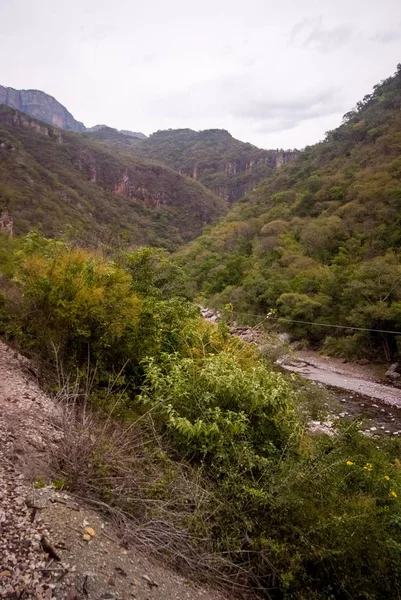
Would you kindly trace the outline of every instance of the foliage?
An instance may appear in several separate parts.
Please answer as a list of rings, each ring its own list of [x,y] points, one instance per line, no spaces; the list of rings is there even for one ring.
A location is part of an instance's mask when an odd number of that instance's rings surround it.
[[[282,599],[359,598],[398,598],[401,536],[401,448],[398,441],[384,442],[363,438],[350,424],[340,426],[334,437],[309,435],[306,425],[305,391],[294,378],[277,373],[261,359],[255,348],[230,335],[225,324],[211,325],[200,318],[198,308],[179,295],[183,274],[160,249],[142,249],[106,259],[102,254],[41,237],[36,232],[15,241],[0,238],[0,262],[3,298],[0,315],[13,322],[18,343],[40,357],[48,375],[55,369],[59,375],[60,395],[70,400],[71,374],[77,375],[72,404],[66,405],[65,436],[55,452],[53,480],[64,486],[96,497],[141,525],[142,540],[150,535],[144,524],[154,521],[152,527],[178,555],[189,552],[191,565],[198,565],[201,575],[212,572],[197,558],[213,551],[221,570],[234,575],[239,591],[252,587],[261,597]],[[359,280],[364,281],[366,273],[362,268]],[[87,409],[90,401],[98,414]]]
[[[400,241],[401,173],[399,156],[401,149],[401,67],[394,75],[375,87],[374,91],[345,116],[341,126],[327,134],[325,141],[307,148],[293,161],[274,174],[232,208],[226,217],[179,253],[184,265],[209,303],[220,308],[226,302],[233,303],[235,319],[246,322],[248,313],[265,314],[275,308],[280,323],[296,337],[307,337],[313,344],[322,344],[326,335],[341,338],[345,335],[354,335],[353,327],[387,331],[400,331],[401,273]],[[362,350],[372,358],[391,360],[399,350],[400,337],[390,333],[368,333],[360,338]],[[341,325],[339,330],[326,325]]]

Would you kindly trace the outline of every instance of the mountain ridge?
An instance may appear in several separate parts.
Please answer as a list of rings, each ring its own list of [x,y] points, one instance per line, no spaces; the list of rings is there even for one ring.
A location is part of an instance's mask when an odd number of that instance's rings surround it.
[[[226,129],[211,129],[198,131],[188,128],[160,130],[141,140],[128,140],[118,136],[106,127],[90,134],[93,138],[120,145],[129,145],[137,155],[165,164],[182,174],[199,181],[214,193],[231,204],[253,189],[259,182],[272,174],[274,170],[293,160],[299,154],[299,150],[261,149],[252,144],[235,139]]]
[[[164,164],[184,175],[199,182],[225,201],[231,204],[253,189],[260,181],[269,176],[277,169],[298,156],[299,150],[266,150],[236,139],[228,131],[221,129],[213,129],[198,131],[187,128],[158,131],[147,137],[143,133],[117,129],[104,125],[98,125],[88,128],[82,123],[76,120],[68,110],[52,96],[40,90],[19,90],[0,86],[0,103],[16,109],[32,117],[64,130],[87,134],[94,139],[127,150],[143,158]]]
[[[0,108],[0,189],[2,205],[7,207],[13,219],[16,234],[26,233],[33,227],[40,226],[45,234],[57,236],[68,226],[95,237],[101,230],[109,236],[123,234],[128,243],[158,245],[172,249],[198,235],[204,226],[226,212],[225,203],[197,182],[191,181],[165,166],[155,164],[115,149],[111,150],[82,133],[68,132],[44,123],[2,104]]]

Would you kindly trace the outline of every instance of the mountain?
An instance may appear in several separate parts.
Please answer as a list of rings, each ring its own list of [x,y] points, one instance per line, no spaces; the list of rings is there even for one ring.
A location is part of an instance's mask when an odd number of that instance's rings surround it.
[[[86,129],[83,123],[76,121],[69,111],[53,97],[41,91],[35,90],[17,90],[8,87],[0,86],[0,105],[3,104],[9,106],[27,114],[37,119],[66,130],[78,132],[82,132]]]
[[[105,139],[113,139],[113,135],[122,136],[126,136],[129,138],[145,139],[148,137],[146,135],[140,132],[135,132],[128,130],[119,130],[115,129],[103,124],[99,124],[90,128],[86,128],[86,132],[90,134],[100,134],[96,136],[97,135],[91,136],[97,139]]]
[[[203,227],[226,212],[226,203],[197,182],[188,179],[166,167],[150,163],[116,148],[111,149],[83,134],[69,132],[50,126],[6,106],[0,106],[0,202],[9,212],[14,222],[14,231],[18,234],[26,233],[33,227],[40,227],[46,235],[58,236],[68,225],[87,239],[99,236],[123,236],[126,241],[138,244],[150,244],[172,248],[199,235]]]
[[[16,109],[44,122],[64,130],[78,132],[87,132],[93,139],[116,145],[121,148],[130,149],[141,157],[163,163],[184,175],[196,180],[230,204],[237,200],[250,191],[262,180],[272,174],[276,168],[280,167],[294,159],[298,154],[298,150],[264,150],[235,139],[226,130],[216,129],[201,131],[186,129],[159,131],[147,138],[143,133],[126,130],[118,130],[101,124],[87,129],[84,124],[75,120],[65,107],[50,95],[38,90],[18,90],[0,86],[0,103]]]
[[[133,147],[137,154],[145,158],[157,160],[200,182],[226,201],[232,203],[254,188],[256,184],[273,173],[275,169],[294,159],[300,153],[295,150],[262,150],[251,144],[236,140],[227,130],[215,129],[200,131],[195,131],[190,129],[163,130],[152,134],[146,139],[139,142],[133,142]],[[124,144],[128,141],[118,140]]]
[[[273,309],[270,321],[286,327],[295,338],[308,338],[312,344],[325,344],[326,351],[350,357],[361,356],[367,353],[377,358],[380,354],[389,361],[401,350],[400,337],[386,332],[401,330],[401,64],[395,74],[374,87],[373,93],[365,96],[355,109],[344,115],[343,122],[338,128],[327,133],[324,141],[306,149],[289,164],[278,170],[232,208],[226,217],[183,251],[181,256],[208,302],[218,307],[232,302],[237,320],[256,322]]]
[[[33,117],[39,120],[64,130],[78,132],[96,132],[101,129],[106,128],[116,132],[119,130],[109,128],[105,125],[97,125],[87,129],[84,124],[74,119],[71,113],[60,103],[53,97],[43,91],[35,90],[18,90],[8,87],[0,86],[0,105],[3,104]],[[146,139],[147,136],[140,132],[134,132],[127,130],[119,132],[128,137],[142,139]]]

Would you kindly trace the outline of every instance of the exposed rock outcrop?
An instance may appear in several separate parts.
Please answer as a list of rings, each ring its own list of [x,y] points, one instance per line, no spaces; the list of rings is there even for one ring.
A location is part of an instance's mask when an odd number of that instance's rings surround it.
[[[85,126],[80,122],[76,121],[69,111],[53,97],[39,90],[17,90],[8,87],[0,86],[0,104],[4,104],[61,129],[78,132],[85,132]]]
[[[9,237],[13,237],[13,220],[7,208],[3,208],[3,209],[0,214],[0,232],[3,232],[8,233]]]
[[[258,184],[260,180],[270,175],[273,170],[281,167],[290,162],[299,155],[299,151],[295,150],[263,150],[259,149],[260,157],[252,160],[242,160],[244,159],[225,161],[224,159],[218,162],[198,164],[178,168],[179,173],[200,181],[204,185],[210,188],[213,192],[226,201],[231,204],[252,190]],[[221,175],[225,183],[223,186],[217,178],[214,182],[211,176]],[[208,179],[212,180],[208,185]]]
[[[190,129],[157,131],[145,140],[136,140],[133,146],[135,152],[147,158],[163,162],[185,176],[195,179],[230,204],[254,189],[260,182],[273,174],[274,170],[281,167],[295,158],[299,155],[299,150],[288,150],[276,149],[266,150],[236,139],[226,130],[216,129],[200,131],[194,131]],[[108,139],[113,142],[113,138],[109,135]]]

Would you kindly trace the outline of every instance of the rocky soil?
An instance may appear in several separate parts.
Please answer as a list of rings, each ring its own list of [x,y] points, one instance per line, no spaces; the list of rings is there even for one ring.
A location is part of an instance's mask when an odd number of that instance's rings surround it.
[[[220,593],[206,587],[199,587],[173,571],[155,562],[136,548],[124,545],[119,530],[99,513],[78,499],[50,486],[38,488],[34,485],[46,470],[46,458],[62,435],[60,412],[56,403],[40,389],[30,369],[28,361],[0,342],[0,598],[11,600],[119,600],[128,599],[151,600],[224,600]]]

